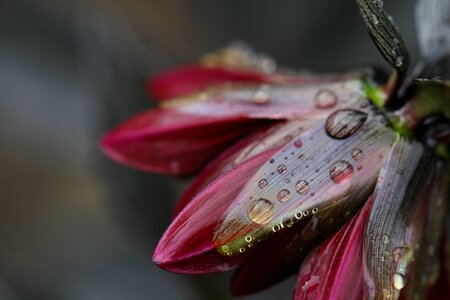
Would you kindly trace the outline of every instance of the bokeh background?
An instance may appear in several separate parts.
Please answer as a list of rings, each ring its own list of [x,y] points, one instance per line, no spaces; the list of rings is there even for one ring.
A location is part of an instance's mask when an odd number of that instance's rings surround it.
[[[388,69],[364,30],[353,1],[322,0],[318,1],[294,0],[273,1],[251,0],[34,0],[0,0],[0,299],[9,300],[186,299],[233,299],[228,290],[230,274],[203,276],[185,276],[165,272],[152,263],[151,256],[158,239],[170,221],[171,208],[189,180],[172,178],[131,170],[108,161],[99,151],[98,141],[102,133],[125,118],[152,105],[145,93],[144,84],[148,77],[166,68],[191,61],[203,54],[221,47],[232,41],[240,40],[273,57],[280,65],[321,71],[345,69],[370,64]],[[397,21],[413,57],[418,57],[414,35],[413,0],[386,0],[385,5]],[[266,291],[243,299],[291,299],[295,278]]]

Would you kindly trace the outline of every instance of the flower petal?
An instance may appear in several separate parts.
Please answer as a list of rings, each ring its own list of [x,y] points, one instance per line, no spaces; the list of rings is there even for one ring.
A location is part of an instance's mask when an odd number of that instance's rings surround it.
[[[337,83],[294,86],[280,86],[257,88],[240,88],[223,91],[217,91],[206,94],[165,102],[165,109],[152,110],[134,117],[120,125],[105,136],[102,141],[103,150],[114,160],[141,170],[177,175],[185,175],[195,173],[216,155],[233,142],[245,135],[259,128],[270,120],[281,120],[299,118],[313,120],[323,118],[330,110],[354,102],[363,95],[363,83],[359,80],[351,80]]]
[[[258,169],[277,149],[270,151],[264,152],[246,161],[227,173],[221,176],[200,193],[178,214],[162,237],[154,253],[153,260],[161,267],[167,270],[180,273],[192,274],[218,272],[229,270],[237,266],[246,257],[226,257],[218,254],[212,243],[213,232],[218,223],[234,197],[238,194],[245,183],[245,179],[253,175]]]
[[[419,290],[422,295],[426,294],[426,288],[417,282],[421,274],[427,276],[432,273],[433,264],[420,269],[418,267],[431,262],[427,254],[428,246],[436,247],[440,234],[438,229],[442,223],[442,216],[437,218],[436,210],[439,197],[435,197],[436,191],[431,187],[438,180],[435,165],[437,160],[428,153],[424,153],[423,148],[419,143],[401,138],[395,144],[380,174],[379,184],[377,188],[377,194],[367,225],[364,243],[364,259],[366,266],[365,279],[369,289],[370,297],[378,299],[398,299],[401,292],[405,291],[408,297],[412,299],[415,292]],[[418,268],[414,270],[413,260]]]
[[[231,85],[220,88],[205,90],[204,92],[163,102],[162,106],[182,113],[196,115],[200,117],[223,117],[240,116],[255,119],[271,119],[280,120],[301,118],[306,119],[318,119],[326,117],[331,110],[347,106],[365,97],[364,82],[359,79],[351,79],[336,81],[325,81],[303,84],[289,84],[241,86]]]
[[[223,221],[216,231],[214,238],[214,243],[220,253],[239,254],[238,249],[246,246],[246,240],[249,236],[256,241],[262,240],[283,229],[288,224],[294,223],[306,216],[315,213],[319,216],[329,209],[339,205],[345,213],[345,207],[359,201],[364,201],[371,194],[383,159],[396,135],[392,130],[386,127],[386,121],[384,116],[376,114],[370,105],[356,103],[349,108],[335,111],[324,121],[318,127],[305,132],[281,150],[253,176],[229,209]],[[261,189],[258,184],[263,178],[269,184]]]
[[[437,162],[436,166],[430,164],[427,168],[435,168],[427,181],[427,190],[425,195],[421,196],[420,205],[416,214],[415,229],[419,242],[414,254],[414,259],[409,277],[409,282],[405,287],[403,295],[405,299],[425,299],[428,294],[430,289],[438,280],[440,271],[442,264],[440,252],[443,237],[445,217],[448,207],[447,201],[450,184],[450,177],[443,162]],[[442,269],[441,273],[445,279],[448,270]],[[443,259],[445,262],[445,249],[443,249]],[[441,293],[442,300],[448,298]],[[450,292],[449,287],[446,292]]]
[[[150,80],[147,87],[149,94],[158,100],[168,99],[185,95],[196,92],[208,87],[223,85],[229,83],[263,83],[276,82],[278,76],[273,75],[261,72],[246,70],[229,69],[221,67],[207,67],[200,65],[193,65],[174,69],[162,73]]]
[[[271,286],[297,273],[301,262],[311,251],[347,222],[360,207],[363,200],[365,200],[367,195],[361,195],[360,199],[351,202],[351,205],[344,205],[340,204],[334,205],[332,209],[322,210],[320,216],[316,213],[310,217],[305,219],[297,224],[288,224],[287,228],[268,239],[263,248],[243,263],[235,272],[232,279],[232,293],[237,296],[246,295],[258,292]]]
[[[330,239],[314,250],[302,264],[299,274],[294,298],[295,300],[306,299],[335,299],[358,300],[364,298],[364,282],[362,256],[362,249],[365,225],[373,202],[373,195],[357,215],[334,235]]]
[[[266,151],[283,146],[292,140],[293,136],[297,136],[303,131],[309,128],[314,127],[317,121],[303,120],[294,120],[271,125],[264,128],[245,138],[225,151],[205,168],[194,180],[178,202],[174,212],[175,216],[192,200],[194,196],[219,176],[225,173],[241,163],[254,156]]]
[[[234,116],[226,117],[211,117],[205,116],[199,117],[195,115],[180,112],[173,110],[160,110],[156,109],[138,115],[125,122],[105,135],[101,142],[102,149],[109,157],[118,162],[144,171],[157,172],[175,175],[185,175],[195,173],[229,144],[265,124],[260,120],[251,120]]]

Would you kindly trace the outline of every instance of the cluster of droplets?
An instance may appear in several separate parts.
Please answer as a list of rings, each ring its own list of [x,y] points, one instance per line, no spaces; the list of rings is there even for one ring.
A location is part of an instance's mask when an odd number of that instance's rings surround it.
[[[314,196],[314,192],[310,191],[312,180],[300,179],[296,180],[292,190],[286,187],[279,190],[275,193],[272,200],[266,196],[255,197],[247,208],[247,216],[254,224],[265,225],[273,221],[276,210],[276,202],[283,204],[293,200],[295,194],[302,196],[308,194]],[[326,120],[324,128],[327,135],[331,138],[339,140],[345,139],[351,136],[361,128],[368,118],[368,114],[364,111],[353,109],[338,109],[330,114]],[[344,184],[350,181],[354,175],[354,172],[361,170],[362,166],[357,164],[365,157],[363,151],[358,148],[353,148],[350,153],[350,157],[355,164],[355,168],[349,160],[341,159],[331,163],[333,157],[331,154],[325,161],[331,164],[328,168],[328,175],[332,182],[336,184]],[[287,227],[291,227],[294,223],[305,217],[318,212],[320,208],[316,207],[312,209],[290,213],[292,217],[287,220],[274,222],[271,226],[272,231],[275,232]],[[328,109],[334,107],[338,101],[338,98],[332,90],[320,90],[315,97],[315,104],[318,109]],[[276,174],[283,175],[288,174],[295,175],[295,170],[289,170],[289,164],[275,164],[275,158],[271,158],[268,162],[276,168],[270,173],[273,177]],[[304,139],[297,138],[295,139],[291,135],[286,137],[285,142],[288,142],[294,150],[291,154],[296,155],[298,159],[303,159],[305,154],[299,153],[298,155],[294,153],[304,146]],[[266,189],[273,182],[268,174],[268,177],[259,179],[256,184],[260,190]],[[264,99],[268,98],[267,87],[263,85],[255,93],[255,99]],[[260,240],[251,235],[246,235],[245,240],[247,247],[251,247],[254,243]],[[361,101],[360,108],[364,109],[370,106],[370,102],[366,99]],[[322,168],[313,168],[312,172],[319,173]],[[284,180],[285,183],[291,183],[289,175]],[[245,251],[245,247],[239,249],[240,254]],[[305,169],[309,167],[306,163]],[[261,103],[266,101],[259,101],[256,101]],[[232,255],[230,251],[226,253]],[[309,140],[313,139],[312,135]],[[287,156],[283,157],[287,160]],[[314,159],[310,157],[306,159]]]

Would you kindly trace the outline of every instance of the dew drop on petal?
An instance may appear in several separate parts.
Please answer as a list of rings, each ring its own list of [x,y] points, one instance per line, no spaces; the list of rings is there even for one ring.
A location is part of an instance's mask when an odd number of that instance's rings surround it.
[[[270,201],[266,199],[261,198],[253,202],[250,206],[248,210],[248,216],[254,223],[261,224],[266,224],[272,219],[274,212],[274,204]]]
[[[296,191],[300,194],[304,194],[308,192],[309,190],[309,184],[308,182],[304,180],[301,180],[296,183]]]
[[[268,161],[272,164],[273,164],[275,160],[273,158]]]
[[[349,109],[342,109],[336,111],[329,116],[326,121],[325,128],[326,133],[331,137],[337,139],[344,139],[352,135],[361,128],[362,124],[363,125],[369,116],[365,113],[357,110]]]
[[[346,161],[342,160],[338,161],[331,166],[330,171],[330,176],[333,182],[338,183],[338,184],[347,182],[352,178],[354,169],[352,165]]]
[[[291,195],[290,191],[286,189],[283,189],[279,191],[277,195],[277,199],[281,202],[286,202],[290,200],[291,196]]]
[[[361,149],[357,148],[352,151],[351,155],[354,160],[359,160],[363,158],[363,151]]]
[[[255,91],[253,101],[257,104],[264,104],[268,103],[270,99],[269,92],[269,86],[267,85],[262,85]]]
[[[404,275],[400,273],[396,272],[393,276],[393,285],[395,289],[400,290],[405,286],[406,282]]]
[[[301,140],[299,139],[298,139],[294,142],[294,146],[297,148],[303,147],[302,146],[303,144]]]
[[[280,174],[284,174],[286,172],[287,168],[286,166],[282,164],[283,165],[279,165],[277,168],[277,172]]]
[[[258,186],[262,189],[264,188],[268,185],[268,181],[266,179],[262,179],[258,182]]]
[[[302,291],[309,293],[313,292],[318,286],[320,282],[320,277],[315,275],[314,275],[312,276],[311,276],[306,280],[302,286]]]
[[[324,109],[330,108],[336,105],[337,101],[337,97],[335,93],[333,91],[327,90],[322,90],[317,93],[317,94],[315,98],[315,104],[317,108]]]
[[[401,56],[397,57],[397,58],[395,62],[395,64],[398,68],[399,67],[403,66],[404,62],[404,58]]]

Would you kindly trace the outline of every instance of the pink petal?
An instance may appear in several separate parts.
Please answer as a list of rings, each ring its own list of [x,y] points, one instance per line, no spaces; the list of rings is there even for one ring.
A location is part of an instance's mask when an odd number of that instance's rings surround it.
[[[373,200],[369,200],[357,215],[334,235],[324,243],[313,251],[303,263],[299,273],[294,299],[298,300],[302,299],[357,300],[364,298],[364,283],[362,253],[362,246],[365,226]]]
[[[211,117],[205,116],[199,117],[195,115],[179,112],[175,110],[165,110],[155,109],[133,117],[108,133],[103,138],[101,144],[103,150],[109,157],[118,162],[144,171],[157,172],[175,175],[183,175],[195,173],[222,150],[236,140],[263,125],[263,120],[251,120],[237,116],[223,117]]]
[[[223,85],[227,83],[262,83],[275,82],[279,76],[271,75],[266,73],[254,71],[231,69],[220,67],[207,67],[200,65],[182,67],[167,71],[158,75],[149,81],[147,86],[149,94],[158,100],[168,99],[185,95],[213,86]]]
[[[283,146],[292,140],[293,136],[299,135],[303,131],[314,126],[317,121],[311,121],[295,120],[271,125],[270,125],[245,138],[225,151],[205,168],[195,179],[180,199],[174,211],[175,217],[192,199],[198,193],[211,182],[237,165],[254,156],[266,151]]]
[[[252,250],[239,257],[229,257],[218,254],[212,243],[212,239],[214,231],[223,214],[246,182],[245,178],[253,175],[256,171],[277,149],[260,154],[246,161],[227,173],[221,176],[195,197],[173,221],[161,239],[155,251],[153,259],[161,268],[178,273],[194,274],[226,271],[236,267],[251,254]]]
[[[315,128],[306,131],[282,149],[253,176],[228,210],[214,237],[214,243],[220,253],[225,246],[227,252],[238,254],[237,250],[245,246],[248,236],[257,241],[262,240],[285,228],[285,224],[294,223],[303,218],[304,214],[311,214],[315,212],[319,214],[336,205],[347,205],[354,201],[365,201],[362,197],[371,194],[383,159],[396,135],[392,130],[386,127],[384,117],[378,115],[368,106],[355,103],[347,109],[337,110]],[[261,189],[257,183],[264,179],[269,184]]]
[[[319,213],[315,213],[310,217],[306,217],[298,224],[289,225],[288,227],[278,232],[265,243],[263,248],[237,269],[232,279],[232,291],[235,296],[246,295],[258,292],[275,284],[297,273],[301,262],[313,249],[337,231],[342,226],[358,211],[372,189],[369,184],[369,189],[361,189],[354,193],[344,196],[336,196],[335,200],[345,196],[349,200],[348,203],[342,203],[334,204],[329,208],[323,210]],[[334,199],[329,201],[333,203]]]

